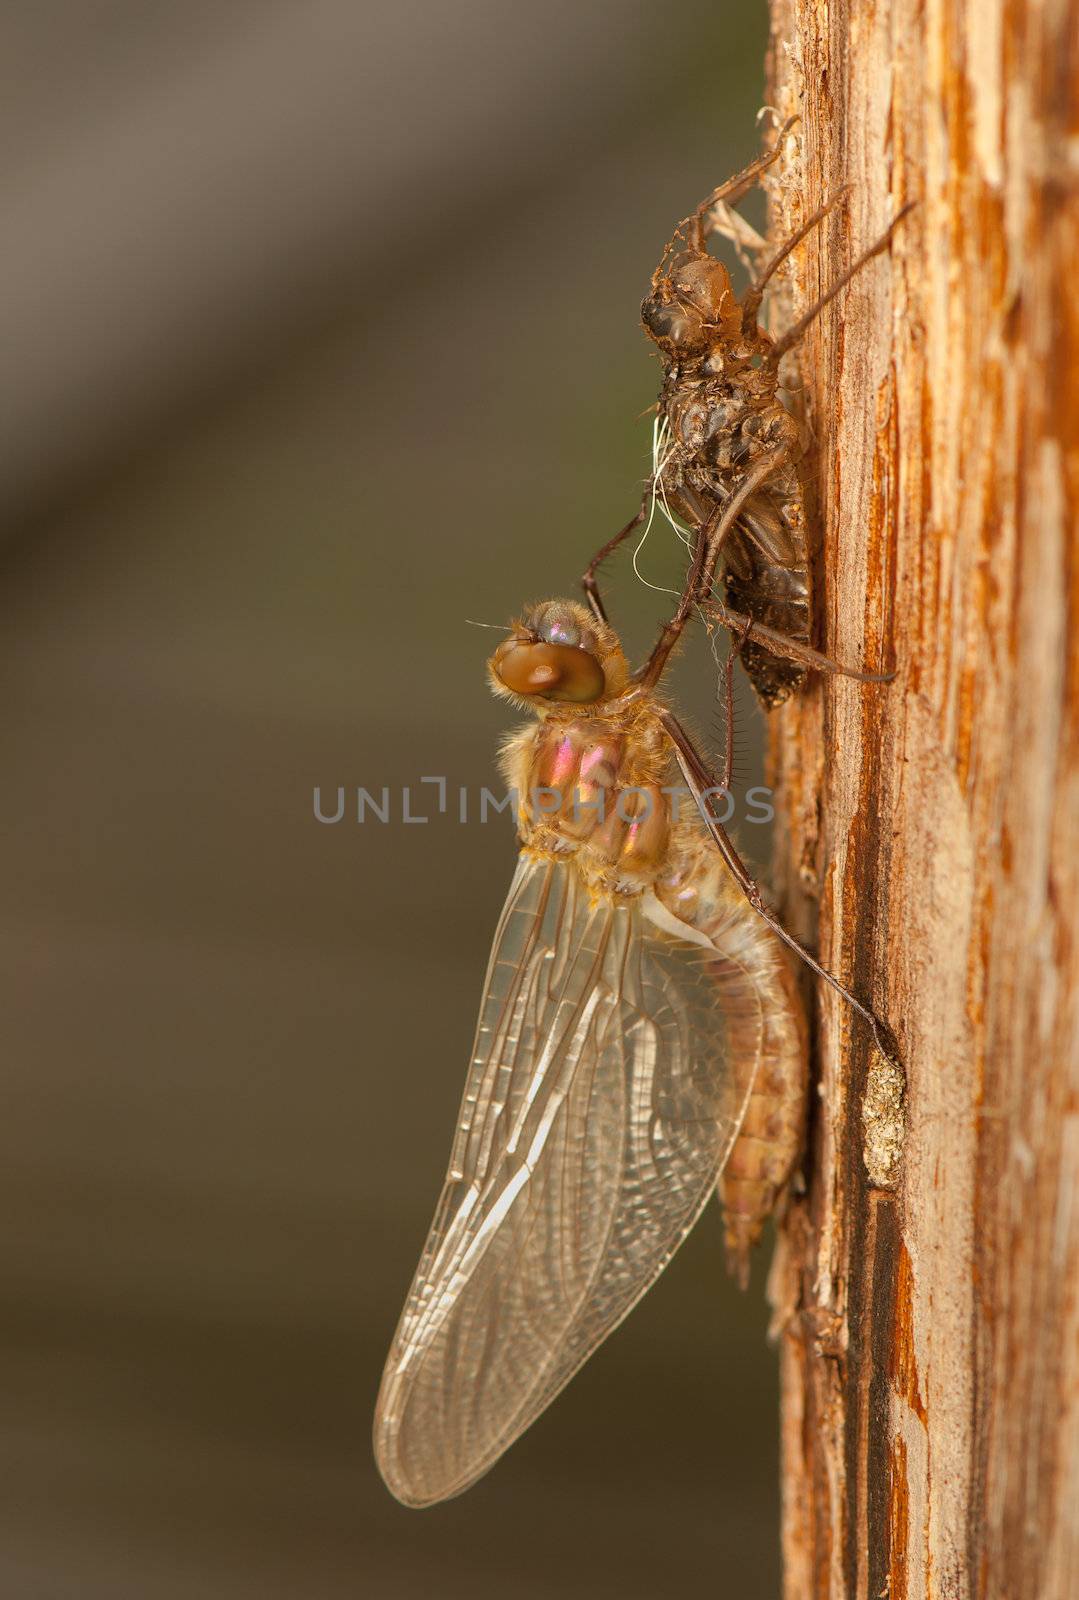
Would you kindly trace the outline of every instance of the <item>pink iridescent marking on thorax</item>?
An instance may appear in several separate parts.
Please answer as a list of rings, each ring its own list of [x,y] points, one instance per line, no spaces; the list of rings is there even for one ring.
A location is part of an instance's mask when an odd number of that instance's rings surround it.
[[[548,786],[560,791],[565,791],[572,784],[578,767],[579,755],[571,736],[567,735],[559,739],[545,766],[544,779]]]

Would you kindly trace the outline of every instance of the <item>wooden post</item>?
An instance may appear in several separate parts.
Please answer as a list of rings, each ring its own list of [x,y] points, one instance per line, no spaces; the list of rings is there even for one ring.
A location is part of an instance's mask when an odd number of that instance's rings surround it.
[[[1076,1600],[1079,1588],[1079,396],[1079,0],[772,0],[771,101],[781,117],[801,115],[768,188],[776,238],[844,184],[851,197],[794,257],[783,312],[797,316],[910,198],[918,207],[806,339],[799,361],[821,540],[817,594],[824,648],[842,660],[897,670],[889,687],[820,681],[770,723],[784,825],[779,852],[789,918],[892,1024],[902,1045],[906,1083],[872,1049],[865,1029],[825,992],[819,995],[807,1195],[790,1208],[771,1285],[782,1336],[784,1545],[788,1599]]]

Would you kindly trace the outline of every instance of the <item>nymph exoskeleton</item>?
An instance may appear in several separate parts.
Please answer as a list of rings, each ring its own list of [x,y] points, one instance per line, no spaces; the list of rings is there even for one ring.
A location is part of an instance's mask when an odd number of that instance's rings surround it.
[[[492,947],[472,1059],[445,1184],[386,1365],[375,1418],[375,1453],[387,1485],[405,1504],[425,1506],[468,1488],[532,1422],[659,1275],[719,1183],[730,1263],[744,1280],[751,1246],[795,1166],[802,1138],[807,1062],[804,1015],[781,940],[799,953],[870,1022],[880,1047],[890,1048],[884,1026],[790,937],[764,904],[714,811],[721,790],[656,687],[692,601],[685,598],[644,666],[632,675],[613,629],[571,600],[529,607],[488,662],[491,687],[538,718],[510,738],[503,769],[518,798],[519,861]],[[700,540],[687,595],[698,592],[708,540]],[[694,802],[678,808],[678,779]]]
[[[604,559],[646,519],[657,500],[699,537],[708,525],[710,542],[699,597],[703,612],[741,637],[741,657],[762,703],[770,709],[799,687],[811,667],[877,682],[881,675],[841,667],[812,648],[813,620],[810,556],[800,466],[805,449],[802,428],[780,398],[780,363],[820,312],[870,259],[885,248],[895,222],[780,339],[773,339],[757,321],[770,278],[798,244],[845,195],[842,191],[816,210],[773,256],[739,302],[727,270],[705,247],[719,215],[745,195],[778,156],[788,122],[771,150],[711,193],[677,229],[656,270],[641,312],[645,331],[659,349],[664,371],[658,407],[662,445],[638,512],[592,559],[582,582],[595,615],[606,617],[595,576]],[[713,577],[722,571],[725,601],[713,593]]]

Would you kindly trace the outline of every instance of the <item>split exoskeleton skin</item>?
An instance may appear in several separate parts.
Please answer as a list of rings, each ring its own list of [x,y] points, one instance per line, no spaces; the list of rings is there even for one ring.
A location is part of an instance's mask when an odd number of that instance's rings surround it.
[[[728,1257],[744,1283],[751,1247],[793,1171],[801,1149],[807,1069],[804,1015],[785,952],[735,883],[684,789],[659,698],[634,686],[615,634],[572,601],[530,607],[488,664],[493,689],[536,715],[507,741],[501,760],[516,801],[521,856],[492,948],[474,1049],[446,1181],[387,1363],[375,1420],[375,1454],[388,1487],[406,1504],[423,1506],[459,1493],[481,1476],[537,1416],[655,1280],[718,1185],[725,1210]]]
[[[812,647],[813,613],[809,544],[801,466],[807,441],[782,396],[781,365],[825,307],[884,249],[911,203],[900,210],[889,227],[841,273],[789,328],[774,338],[758,322],[764,296],[784,262],[845,197],[846,189],[833,194],[769,255],[739,300],[726,267],[706,249],[712,233],[726,234],[740,250],[769,247],[732,209],[779,157],[794,118],[781,127],[771,149],[713,191],[677,228],[663,253],[641,307],[641,325],[660,353],[663,375],[653,439],[653,468],[637,514],[595,552],[581,579],[593,615],[607,618],[597,578],[600,567],[643,522],[646,535],[658,505],[686,544],[691,558],[678,608],[670,623],[677,635],[694,609],[710,615],[738,640],[743,664],[764,707],[772,709],[802,685],[810,667],[879,682],[881,676],[843,666]],[[887,1042],[878,1018],[874,1020],[878,1042]],[[715,591],[717,578],[724,582],[725,601]]]
[[[727,601],[731,608],[801,644],[810,644],[812,628],[809,560],[803,491],[797,466],[805,450],[801,428],[778,396],[778,368],[767,360],[773,342],[752,316],[747,326],[726,267],[702,247],[689,247],[660,265],[642,307],[642,325],[659,350],[665,368],[658,409],[665,424],[662,462],[655,487],[667,506],[693,527],[703,526],[717,506],[724,505],[763,458],[781,452],[783,458],[746,503],[725,545],[722,563]],[[804,682],[806,667],[764,649],[749,638],[741,656],[762,702],[770,708],[786,698]]]

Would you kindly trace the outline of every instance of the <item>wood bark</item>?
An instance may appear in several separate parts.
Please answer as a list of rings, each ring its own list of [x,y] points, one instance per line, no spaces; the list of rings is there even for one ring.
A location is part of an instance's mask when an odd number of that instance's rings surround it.
[[[1079,1593],[1079,660],[1079,392],[1079,0],[773,0],[770,99],[780,116],[801,115],[767,186],[776,238],[845,184],[851,196],[795,255],[779,297],[782,317],[799,315],[910,199],[918,202],[890,244],[819,319],[798,358],[819,544],[816,590],[822,645],[838,659],[897,672],[887,687],[822,679],[771,720],[772,764],[781,795],[780,884],[791,921],[896,1030],[905,1073],[891,1071],[858,1021],[826,992],[816,994],[815,1078],[805,1193],[788,1210],[771,1286],[782,1331],[784,1547],[787,1597],[1074,1599]]]

